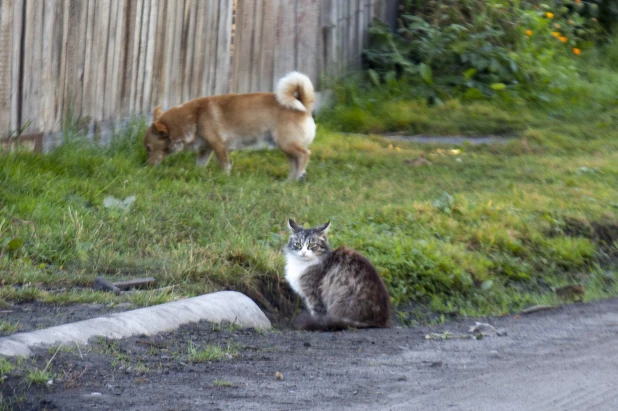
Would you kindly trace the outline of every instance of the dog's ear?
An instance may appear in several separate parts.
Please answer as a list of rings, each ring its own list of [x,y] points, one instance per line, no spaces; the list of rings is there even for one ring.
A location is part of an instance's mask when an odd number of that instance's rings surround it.
[[[161,117],[164,112],[161,107],[162,106],[156,106],[153,112],[153,121],[157,121]]]
[[[299,231],[302,230],[302,226],[299,226],[292,218],[288,219],[288,228],[290,232],[294,233]]]
[[[153,129],[161,135],[167,136],[169,133],[169,131],[166,125],[159,121],[155,121],[153,124]]]

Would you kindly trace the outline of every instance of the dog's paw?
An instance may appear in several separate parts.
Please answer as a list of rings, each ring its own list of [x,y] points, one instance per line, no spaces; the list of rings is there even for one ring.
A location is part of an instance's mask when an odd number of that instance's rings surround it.
[[[307,180],[307,174],[308,173],[304,172],[297,177],[297,181],[302,182],[306,182]]]

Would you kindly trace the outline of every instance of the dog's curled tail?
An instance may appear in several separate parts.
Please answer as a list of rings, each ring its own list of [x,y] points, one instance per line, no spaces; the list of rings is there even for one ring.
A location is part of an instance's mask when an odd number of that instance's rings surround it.
[[[326,315],[314,316],[305,311],[297,316],[294,322],[294,328],[298,330],[315,331],[335,331],[344,330],[350,328],[388,328],[389,324],[379,325],[366,323],[340,318],[334,318]]]
[[[285,107],[295,110],[312,113],[316,98],[312,82],[309,77],[299,72],[294,71],[289,73],[279,80],[275,93],[278,102]]]

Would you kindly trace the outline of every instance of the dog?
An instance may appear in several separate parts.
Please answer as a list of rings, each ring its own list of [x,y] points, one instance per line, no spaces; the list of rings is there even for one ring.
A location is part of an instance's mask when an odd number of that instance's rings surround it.
[[[285,153],[289,160],[290,168],[288,179],[304,179],[311,152],[308,147],[315,138],[316,126],[312,115],[316,99],[313,85],[307,76],[298,72],[291,72],[279,80],[275,93],[266,93],[231,94],[197,98],[163,112],[160,105],[155,108],[153,114],[153,122],[148,128],[144,136],[144,143],[150,165],[158,165],[170,154],[184,150],[192,150],[198,153],[197,164],[205,167],[214,151],[221,169],[229,175],[231,168],[229,150],[268,145],[275,145]]]

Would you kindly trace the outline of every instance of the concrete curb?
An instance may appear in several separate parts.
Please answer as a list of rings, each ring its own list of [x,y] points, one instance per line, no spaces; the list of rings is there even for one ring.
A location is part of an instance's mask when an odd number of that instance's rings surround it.
[[[248,297],[238,292],[230,291],[223,291],[173,302],[100,317],[29,332],[15,334],[0,339],[0,355],[26,357],[32,354],[30,348],[39,345],[47,346],[68,343],[78,343],[87,344],[90,338],[98,336],[116,339],[138,335],[150,335],[173,330],[184,324],[206,320],[216,323],[228,321],[247,328],[271,329],[271,323],[255,303]]]

